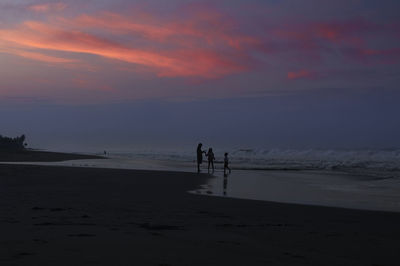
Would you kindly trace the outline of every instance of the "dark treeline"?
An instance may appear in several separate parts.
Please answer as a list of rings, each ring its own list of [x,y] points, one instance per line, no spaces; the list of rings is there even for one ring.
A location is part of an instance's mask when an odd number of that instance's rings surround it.
[[[25,135],[19,136],[20,137],[11,138],[0,135],[0,151],[5,150],[24,150],[26,145],[25,140],[26,139]]]

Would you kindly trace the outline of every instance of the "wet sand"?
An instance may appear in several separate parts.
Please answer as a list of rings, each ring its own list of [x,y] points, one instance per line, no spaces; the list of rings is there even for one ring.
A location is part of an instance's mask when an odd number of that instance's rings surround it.
[[[92,155],[74,154],[70,153],[52,152],[47,151],[29,150],[25,150],[21,151],[0,151],[0,162],[55,162],[71,160],[97,159],[105,159],[104,157]]]
[[[187,193],[206,181],[207,175],[178,172],[145,171],[39,166],[0,165],[0,265],[398,265],[400,260],[400,213],[363,211],[322,207],[211,197]]]

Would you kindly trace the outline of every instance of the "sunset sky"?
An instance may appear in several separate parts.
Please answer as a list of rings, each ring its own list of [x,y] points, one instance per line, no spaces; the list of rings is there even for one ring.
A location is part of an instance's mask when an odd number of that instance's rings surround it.
[[[26,133],[35,147],[76,149],[85,143],[94,150],[101,144],[112,148],[133,147],[190,145],[202,140],[213,145],[300,148],[324,148],[399,147],[400,124],[398,120],[400,93],[400,2],[393,0],[378,1],[370,0],[280,0],[162,1],[92,0],[51,1],[1,0],[0,5],[0,110],[1,134],[11,135]]]

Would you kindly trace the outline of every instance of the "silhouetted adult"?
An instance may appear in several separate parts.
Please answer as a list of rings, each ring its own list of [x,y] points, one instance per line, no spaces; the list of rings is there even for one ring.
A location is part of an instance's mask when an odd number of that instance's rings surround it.
[[[200,172],[200,165],[202,164],[203,158],[203,153],[204,153],[206,152],[202,151],[201,146],[202,148],[202,143],[199,143],[197,147],[197,162],[198,172]]]
[[[214,172],[214,162],[215,158],[212,148],[209,148],[208,153],[207,151],[206,155],[208,159],[208,173],[210,170],[210,164],[212,167],[212,172]]]

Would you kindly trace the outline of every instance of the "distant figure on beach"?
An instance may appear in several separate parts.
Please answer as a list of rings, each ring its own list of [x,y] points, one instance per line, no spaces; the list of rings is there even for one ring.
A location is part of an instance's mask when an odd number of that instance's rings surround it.
[[[203,153],[205,153],[205,151],[202,151],[201,146],[202,148],[202,143],[199,143],[197,147],[197,162],[198,172],[200,172],[200,165],[202,164],[203,158]]]
[[[229,162],[228,153],[225,153],[224,156],[224,175],[226,175],[226,170],[229,170],[229,175],[231,172],[231,170],[229,166]]]
[[[107,154],[106,150],[104,150],[104,156],[108,155]]]
[[[207,151],[206,155],[208,159],[208,173],[210,170],[210,164],[212,167],[212,172],[214,172],[214,162],[215,158],[212,148],[209,148],[208,153]]]

